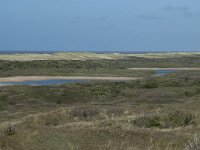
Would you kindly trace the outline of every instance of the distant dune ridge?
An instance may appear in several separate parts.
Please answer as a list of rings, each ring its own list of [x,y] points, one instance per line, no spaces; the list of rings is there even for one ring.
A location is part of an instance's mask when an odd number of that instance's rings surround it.
[[[200,52],[172,52],[154,53],[136,54],[132,54],[130,51],[130,54],[112,53],[108,53],[100,54],[88,52],[60,52],[56,53],[50,53],[44,54],[46,53],[41,54],[29,53],[11,54],[0,54],[0,60],[15,61],[24,61],[43,60],[80,60],[99,59],[105,59],[109,60],[116,59],[121,59],[131,57],[136,57],[155,58],[170,58],[186,56],[190,56],[200,55]]]
[[[200,68],[128,68],[128,70],[132,70],[135,71],[133,70],[140,71],[151,71],[162,70],[166,70],[171,71],[169,70],[178,71],[199,71],[200,69]]]

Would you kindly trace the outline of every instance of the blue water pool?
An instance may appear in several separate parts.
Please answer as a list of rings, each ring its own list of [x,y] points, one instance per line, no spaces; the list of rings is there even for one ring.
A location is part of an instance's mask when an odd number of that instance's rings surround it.
[[[66,80],[54,79],[52,80],[44,80],[32,81],[16,82],[0,82],[0,85],[25,85],[40,86],[54,85],[58,85],[70,83],[80,83],[85,81],[77,80]]]
[[[175,73],[177,71],[175,70],[156,70],[156,73],[154,73],[158,76],[163,75],[167,75],[171,73]]]

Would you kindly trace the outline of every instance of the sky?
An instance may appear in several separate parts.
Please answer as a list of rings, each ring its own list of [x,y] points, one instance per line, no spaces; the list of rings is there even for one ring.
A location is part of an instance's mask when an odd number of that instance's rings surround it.
[[[43,50],[41,51],[48,50],[68,50],[73,51],[78,50],[101,51],[186,51],[196,51],[200,50],[200,0],[0,0],[0,50]]]

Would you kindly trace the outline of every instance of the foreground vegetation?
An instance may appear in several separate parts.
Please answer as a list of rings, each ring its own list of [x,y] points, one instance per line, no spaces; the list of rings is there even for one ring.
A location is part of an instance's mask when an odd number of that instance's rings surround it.
[[[144,77],[145,79],[126,82],[91,82],[61,85],[59,86],[0,86],[0,149],[13,150],[56,150],[60,149],[79,150],[95,150],[99,149],[116,150],[135,150],[139,149],[144,150],[169,150],[173,149],[178,150],[194,150],[199,149],[200,141],[200,76],[198,71],[180,71],[164,76],[153,77],[154,71],[131,71],[127,68],[140,67],[200,67],[200,56],[192,54],[179,55],[171,54],[162,55],[157,55],[153,59],[152,55],[139,56],[126,56],[126,58],[111,59],[102,59],[94,60],[90,59],[80,60],[54,60],[32,61],[0,60],[0,77],[12,76],[45,75],[53,75],[116,76]]]
[[[35,149],[80,149],[84,150],[93,149],[117,149],[121,150],[128,149],[150,149],[154,150],[167,149],[175,149],[180,150],[196,146],[199,142],[196,142],[200,133],[200,113],[199,109],[200,105],[199,101],[200,95],[200,75],[194,72],[189,75],[183,73],[173,74],[168,76],[128,82],[91,82],[84,84],[72,84],[57,86],[42,86],[38,87],[30,86],[8,86],[0,87],[0,123],[0,149],[18,149],[22,150]]]

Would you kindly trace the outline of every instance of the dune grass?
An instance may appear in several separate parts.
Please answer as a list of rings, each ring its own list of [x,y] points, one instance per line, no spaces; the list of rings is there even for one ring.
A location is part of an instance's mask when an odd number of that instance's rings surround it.
[[[0,86],[0,149],[13,150],[61,150],[65,149],[74,150],[86,150],[90,149],[95,150],[101,149],[114,150],[135,150],[139,149],[144,150],[180,150],[184,149],[191,150],[199,146],[200,122],[199,100],[200,98],[200,78],[199,71],[178,71],[167,76],[151,77],[154,72],[150,71],[144,72],[131,71],[127,68],[138,67],[200,67],[200,58],[197,54],[193,55],[163,58],[141,58],[130,56],[125,59],[117,59],[107,60],[103,59],[95,60],[56,60],[34,61],[0,61],[0,77],[27,75],[50,75],[54,76],[67,75],[113,76],[119,76],[144,77],[144,79],[132,81],[107,82],[103,81],[99,82],[76,83],[57,86]]]
[[[136,54],[130,54],[110,53],[99,54],[95,53],[87,52],[56,52],[58,53],[46,54],[37,54],[31,53],[33,54],[28,53],[20,54],[0,54],[0,60],[15,61],[25,61],[44,60],[102,60],[102,59],[106,60],[121,59],[125,59],[129,57],[133,57],[150,58],[178,58],[186,56],[193,56],[200,55],[200,53],[198,52],[170,52],[154,53]]]
[[[154,70],[130,70],[127,68],[199,68],[200,64],[200,55],[193,55],[189,53],[180,57],[170,58],[143,58],[130,56],[122,59],[96,59],[94,60],[90,59],[82,61],[83,60],[45,60],[41,61],[37,60],[33,61],[16,61],[0,60],[0,77],[15,76],[114,76],[143,77],[147,77],[154,74]],[[184,72],[188,72],[187,70]]]
[[[1,117],[0,124],[0,149],[18,149],[22,150],[37,149],[81,149],[85,150],[90,149],[117,149],[121,150],[126,149],[175,149],[180,150],[189,147],[187,144],[193,140],[193,134],[200,134],[200,113],[199,109],[200,85],[200,78],[198,74],[193,73],[193,76],[181,75],[171,75],[163,77],[127,82],[94,82],[83,84],[72,84],[57,86],[41,86],[37,87],[27,86],[8,86],[0,87],[0,99],[1,105],[0,113]]]

